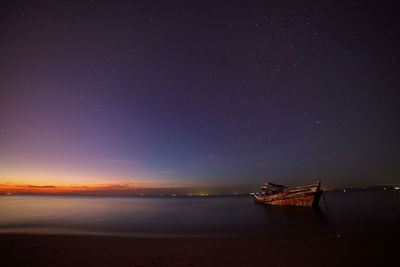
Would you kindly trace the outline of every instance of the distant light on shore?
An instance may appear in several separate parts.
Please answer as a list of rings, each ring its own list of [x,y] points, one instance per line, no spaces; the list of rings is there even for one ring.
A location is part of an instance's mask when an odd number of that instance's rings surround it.
[[[394,189],[396,190],[400,190],[400,187],[399,186],[395,186]]]

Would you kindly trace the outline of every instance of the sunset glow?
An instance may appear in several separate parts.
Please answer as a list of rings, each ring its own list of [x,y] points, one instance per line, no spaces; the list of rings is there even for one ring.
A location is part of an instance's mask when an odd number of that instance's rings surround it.
[[[109,184],[75,185],[45,185],[6,183],[2,183],[0,186],[0,194],[9,194],[7,193],[16,194],[71,194],[104,195],[154,195],[159,194],[156,192],[165,191],[182,191],[182,187],[172,187],[141,184]]]

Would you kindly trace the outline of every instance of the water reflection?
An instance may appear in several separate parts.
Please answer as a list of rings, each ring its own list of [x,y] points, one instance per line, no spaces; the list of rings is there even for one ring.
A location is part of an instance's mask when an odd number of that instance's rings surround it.
[[[264,205],[263,209],[265,213],[268,218],[279,216],[291,217],[297,219],[303,218],[306,219],[311,219],[317,221],[324,222],[322,221],[327,221],[327,217],[325,212],[323,212],[321,208],[318,207],[314,208],[292,207],[269,206]]]
[[[143,236],[201,236],[256,237],[277,234],[324,234],[337,231],[349,233],[379,231],[383,228],[387,231],[398,231],[397,226],[400,221],[399,205],[397,203],[398,195],[366,194],[327,194],[329,214],[324,207],[317,209],[289,207],[269,206],[254,203],[250,197],[211,197],[207,198],[187,197],[166,198],[154,197],[92,197],[50,196],[0,196],[0,232],[14,231],[19,232],[28,230],[39,232],[51,231],[68,232],[81,232]]]
[[[275,234],[319,234],[331,231],[331,226],[326,212],[319,208],[288,207],[274,206],[258,204],[254,204],[254,207],[257,211],[257,216],[258,220],[263,221],[265,229],[269,231],[263,231],[262,234],[269,234],[271,231]]]

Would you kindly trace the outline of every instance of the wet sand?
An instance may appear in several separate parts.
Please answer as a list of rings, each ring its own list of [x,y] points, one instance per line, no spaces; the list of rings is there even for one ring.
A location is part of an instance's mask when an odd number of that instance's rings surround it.
[[[1,266],[143,266],[250,266],[254,264],[260,264],[267,266],[383,266],[397,262],[398,245],[400,239],[396,237],[341,237],[334,235],[327,237],[274,237],[259,239],[214,239],[192,238],[141,238],[98,236],[68,235],[39,235],[17,234],[0,234],[0,243]]]

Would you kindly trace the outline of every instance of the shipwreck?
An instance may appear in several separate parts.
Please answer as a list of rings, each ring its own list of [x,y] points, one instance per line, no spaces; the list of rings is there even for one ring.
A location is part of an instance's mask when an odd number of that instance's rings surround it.
[[[253,194],[253,197],[256,203],[262,203],[268,205],[286,206],[309,207],[315,208],[319,206],[319,201],[323,191],[321,188],[321,182],[317,181],[315,184],[292,188],[289,188],[283,185],[276,184],[272,183],[264,183],[261,187],[261,191]]]

